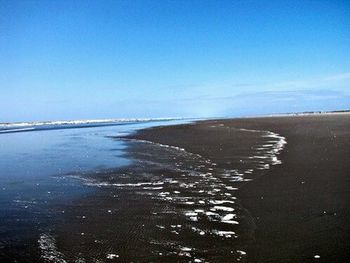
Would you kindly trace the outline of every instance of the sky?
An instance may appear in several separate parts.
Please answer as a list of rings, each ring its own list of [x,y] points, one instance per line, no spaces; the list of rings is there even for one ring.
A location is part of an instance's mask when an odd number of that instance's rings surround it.
[[[187,117],[224,117],[307,111],[321,111],[350,109],[350,0],[256,1],[188,1],[145,1],[138,0],[128,1],[77,1],[32,1],[0,0],[0,122],[110,118]]]

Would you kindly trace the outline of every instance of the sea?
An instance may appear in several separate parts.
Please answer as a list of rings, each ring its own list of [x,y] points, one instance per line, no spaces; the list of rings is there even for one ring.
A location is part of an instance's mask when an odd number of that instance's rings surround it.
[[[144,119],[60,121],[27,123],[7,123],[0,124],[0,262],[36,262],[40,260],[54,262],[64,262],[56,255],[53,247],[49,248],[44,246],[53,246],[52,237],[42,233],[49,229],[64,216],[64,207],[73,200],[87,196],[97,191],[98,187],[85,185],[81,180],[75,179],[73,175],[121,167],[129,165],[131,161],[122,154],[126,144],[121,140],[111,138],[129,134],[141,129],[162,125],[169,125],[189,122],[190,120],[168,118],[166,119]],[[46,254],[42,256],[43,248]]]

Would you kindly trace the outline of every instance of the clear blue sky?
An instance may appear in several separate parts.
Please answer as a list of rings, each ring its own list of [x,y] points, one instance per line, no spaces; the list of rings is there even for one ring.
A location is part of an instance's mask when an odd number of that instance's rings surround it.
[[[219,1],[98,1],[8,1],[0,0],[0,121],[137,117],[194,116],[230,116],[311,110],[330,110],[350,108],[350,0],[308,1]]]

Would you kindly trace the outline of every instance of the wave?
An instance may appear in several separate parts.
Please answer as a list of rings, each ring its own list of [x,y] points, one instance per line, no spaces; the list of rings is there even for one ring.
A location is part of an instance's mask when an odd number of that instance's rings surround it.
[[[16,122],[0,123],[0,127],[21,127],[30,126],[51,125],[56,125],[89,124],[107,123],[124,122],[138,122],[157,121],[161,121],[178,120],[183,119],[185,118],[175,117],[169,117],[167,118],[131,118],[109,119],[99,119],[77,120],[66,120],[48,121],[26,122]]]
[[[0,128],[0,133],[5,133],[14,132],[18,132],[31,131],[36,129],[33,127],[29,127],[27,128],[23,128],[11,129],[7,129],[1,130]]]
[[[21,132],[33,130],[50,129],[71,128],[88,127],[114,125],[138,123],[157,121],[166,121],[183,120],[186,118],[172,117],[166,118],[132,118],[110,119],[100,119],[78,120],[66,120],[48,121],[24,122],[0,123],[0,133],[4,133]]]

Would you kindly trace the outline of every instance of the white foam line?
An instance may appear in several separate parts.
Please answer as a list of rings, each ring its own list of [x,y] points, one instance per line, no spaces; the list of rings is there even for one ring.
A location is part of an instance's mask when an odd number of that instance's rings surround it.
[[[197,216],[198,214],[199,213],[195,212],[189,211],[191,212],[186,212],[185,215],[188,216]]]
[[[205,231],[195,227],[193,227],[191,228],[193,232],[197,233],[202,236],[206,234],[206,232]]]
[[[238,190],[238,188],[230,186],[226,186],[224,187],[228,190]]]
[[[161,121],[180,120],[184,118],[174,117],[175,118],[170,117],[168,118],[134,118],[108,119],[104,119],[72,120],[66,120],[48,121],[26,122],[3,123],[0,123],[0,127],[19,127],[32,126],[53,125],[63,125],[82,124],[115,123],[134,122],[138,122],[157,121]]]
[[[209,210],[214,211],[220,210],[218,211],[225,211],[230,212],[234,211],[234,208],[223,206],[215,206]]]
[[[57,263],[67,263],[67,262],[64,258],[64,254],[58,251],[56,245],[56,241],[51,235],[47,234],[41,234],[41,235],[38,241],[40,250],[41,250],[41,256],[45,261]]]
[[[111,254],[107,254],[106,258],[108,259],[112,259],[119,258],[119,255],[110,253]]]
[[[143,187],[144,190],[159,190],[163,189],[163,187]]]
[[[266,134],[262,136],[264,137],[277,139],[279,141],[267,141],[268,143],[263,144],[256,148],[258,150],[265,151],[265,155],[261,155],[253,156],[249,157],[249,159],[266,159],[271,161],[271,163],[267,163],[262,166],[261,166],[256,169],[269,169],[269,165],[277,165],[282,163],[282,161],[277,158],[277,156],[283,149],[287,143],[286,138],[274,132],[270,131],[257,130],[239,129],[242,130],[253,132],[262,132]]]
[[[234,214],[228,214],[223,217],[222,218],[223,221],[231,220],[237,216]]]
[[[238,130],[252,132],[256,132],[254,133],[259,132],[265,132],[262,130],[256,130],[252,129],[238,128]]]
[[[167,148],[175,150],[180,151],[191,156],[194,156],[201,159],[206,163],[212,165],[212,161],[206,158],[205,158],[199,154],[194,153],[187,151],[186,150],[186,149],[179,147],[165,144],[153,142],[151,141],[139,139],[131,139],[129,138],[124,140],[132,141],[141,142],[158,146],[163,148]]]
[[[192,248],[186,247],[180,247],[180,250],[183,251],[192,251]]]
[[[238,221],[230,220],[223,220],[220,222],[230,224],[239,224],[239,222]]]
[[[87,182],[86,185],[95,186],[106,186],[111,187],[109,186],[118,187],[139,187],[147,185],[154,185],[154,186],[158,185],[162,185],[165,183],[163,182],[149,182],[131,183],[124,183],[126,184],[120,183],[114,183],[100,182],[102,183],[93,182],[89,181],[91,182]]]
[[[9,133],[23,131],[27,131],[34,130],[34,128],[17,128],[19,129],[14,129],[0,130],[0,133]]]
[[[234,201],[230,200],[210,200],[209,203],[213,204],[217,204],[232,203],[236,203]]]
[[[235,234],[235,232],[231,231],[225,231],[213,230],[212,233],[223,237],[230,238],[233,236],[236,237]]]
[[[269,158],[269,156],[250,156],[249,159],[265,159]]]

